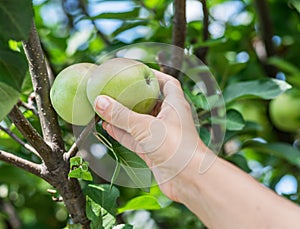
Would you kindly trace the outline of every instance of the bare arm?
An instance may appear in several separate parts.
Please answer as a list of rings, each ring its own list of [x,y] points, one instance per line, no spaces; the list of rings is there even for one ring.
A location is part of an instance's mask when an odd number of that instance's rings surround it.
[[[164,98],[160,111],[156,116],[138,114],[129,110],[107,96],[100,96],[95,103],[96,110],[106,121],[103,126],[109,134],[126,147],[136,152],[148,165],[152,170],[161,189],[169,198],[184,204],[193,212],[210,228],[294,228],[299,227],[300,208],[287,200],[275,194],[245,173],[227,162],[219,158],[204,145],[195,129],[189,104],[185,100],[182,90],[178,81],[168,75],[155,71],[160,83]],[[200,172],[201,166],[208,167],[204,172]],[[213,163],[205,164],[212,161]]]

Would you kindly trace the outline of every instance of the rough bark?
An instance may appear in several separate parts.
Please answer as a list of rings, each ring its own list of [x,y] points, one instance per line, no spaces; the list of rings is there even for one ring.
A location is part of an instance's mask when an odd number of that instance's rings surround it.
[[[85,209],[85,199],[79,183],[77,179],[72,179],[68,177],[69,169],[69,160],[64,159],[65,150],[63,141],[57,119],[57,115],[51,104],[49,95],[51,87],[46,64],[44,56],[36,29],[33,22],[29,40],[23,42],[24,50],[30,66],[30,72],[35,94],[40,122],[43,136],[38,133],[24,116],[16,105],[9,114],[9,117],[19,130],[24,137],[30,144],[38,154],[42,160],[42,164],[37,164],[19,157],[11,153],[0,150],[0,159],[13,165],[21,168],[42,178],[55,187],[62,197],[68,211],[74,223],[82,224],[84,228],[90,228],[89,221],[86,216]],[[24,146],[25,145],[12,135],[10,136]]]

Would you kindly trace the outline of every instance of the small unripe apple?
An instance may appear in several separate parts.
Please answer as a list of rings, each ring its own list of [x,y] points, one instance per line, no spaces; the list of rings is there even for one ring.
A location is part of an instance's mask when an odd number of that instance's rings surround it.
[[[93,117],[95,113],[87,97],[86,88],[87,82],[93,71],[98,66],[90,63],[79,63],[70,66],[61,71],[57,76],[52,86],[50,93],[50,98],[53,106],[56,111],[61,118],[66,121],[72,124],[77,125],[86,125]]]
[[[152,111],[156,103],[160,93],[158,80],[151,69],[146,65],[140,62],[131,59],[123,58],[115,58],[104,62],[94,71],[87,84],[87,93],[90,103],[93,104],[98,95],[107,95],[115,99],[122,104],[130,109],[139,113],[148,113]]]
[[[270,116],[273,123],[277,128],[283,131],[291,132],[295,132],[299,130],[300,130],[300,90],[296,89],[297,88],[293,88],[280,95],[270,102]]]

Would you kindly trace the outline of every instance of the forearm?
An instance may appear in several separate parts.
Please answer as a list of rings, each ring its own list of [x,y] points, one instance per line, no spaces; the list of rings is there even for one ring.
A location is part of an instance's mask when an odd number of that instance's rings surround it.
[[[205,162],[205,157],[215,157],[212,152],[203,153],[203,149],[199,147],[198,151],[187,167],[180,176],[182,176],[179,193],[177,198],[187,206],[192,211],[210,228],[272,228],[298,228],[300,225],[299,219],[300,215],[300,208],[292,203],[274,193],[255,180],[250,176],[229,163],[219,158],[218,157],[204,173],[199,173],[200,164]]]

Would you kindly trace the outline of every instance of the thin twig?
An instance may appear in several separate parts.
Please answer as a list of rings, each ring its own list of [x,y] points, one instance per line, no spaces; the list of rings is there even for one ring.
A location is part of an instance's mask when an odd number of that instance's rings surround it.
[[[52,106],[49,95],[50,89],[50,85],[48,73],[46,64],[44,56],[34,22],[32,22],[32,28],[31,28],[29,40],[23,42],[23,45],[26,56],[29,63],[31,76],[33,85],[35,92],[40,121],[44,139],[51,147],[55,153],[59,153],[60,150],[64,148],[64,143],[62,139],[61,132],[58,123],[57,115]]]
[[[269,9],[266,0],[254,0],[255,4],[259,21],[259,29],[261,33],[262,37],[266,50],[267,56],[270,57],[274,55],[275,53],[275,51],[272,40],[273,34],[273,26],[271,21]]]
[[[19,157],[11,153],[1,150],[0,151],[0,160],[4,161],[18,167],[23,169],[27,171],[40,177],[43,177],[42,168],[43,168],[42,164],[37,164]]]
[[[271,19],[267,1],[265,0],[255,0],[254,2],[255,4],[259,22],[259,29],[261,36],[265,49],[267,58],[274,56],[276,53],[273,43],[272,39],[274,34],[273,29],[273,25]],[[277,71],[276,67],[272,66],[265,63],[265,59],[260,59],[261,63],[267,75],[271,77],[275,77],[278,71]]]
[[[174,3],[174,16],[173,20],[174,26],[173,24],[172,39],[172,43],[173,47],[171,53],[171,62],[169,66],[167,66],[163,69],[162,70],[166,73],[178,78],[182,64],[184,56],[184,52],[186,33],[186,0],[175,0]]]
[[[207,41],[208,40],[210,36],[209,29],[209,11],[207,7],[207,3],[206,0],[200,0],[201,4],[202,2],[203,20],[203,28],[202,39],[203,41]],[[205,63],[206,61],[206,56],[208,51],[208,47],[200,47],[195,50],[195,55],[201,60]]]
[[[38,113],[34,106],[28,103],[26,103],[22,101],[21,100],[18,104],[18,105],[23,107],[28,110],[32,111],[34,115],[38,116]]]
[[[0,130],[4,131],[7,134],[14,140],[21,145],[26,149],[37,156],[40,157],[40,156],[37,151],[36,151],[34,147],[33,147],[29,144],[28,144],[21,139],[15,134],[10,130],[9,129],[4,127],[0,125]]]
[[[7,215],[6,219],[8,224],[9,224],[8,228],[15,229],[23,227],[20,219],[14,206],[9,198],[3,199],[0,198],[0,211],[1,211],[6,215]]]
[[[107,37],[99,30],[95,22],[95,20],[91,20],[92,23],[97,32],[97,34],[103,41],[107,46],[111,45],[111,43]],[[90,18],[89,14],[86,8],[86,4],[85,1],[81,0],[78,2],[80,3],[79,6],[81,9],[83,14],[89,18]]]
[[[91,120],[88,125],[84,128],[78,137],[75,142],[71,147],[68,152],[67,151],[64,155],[65,160],[68,161],[71,157],[75,156],[78,151],[78,146],[79,146],[85,141],[87,137],[91,132],[96,122],[97,124],[100,120],[100,118],[99,116],[95,116],[95,119]]]

